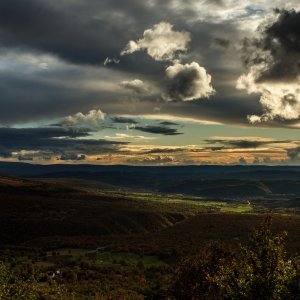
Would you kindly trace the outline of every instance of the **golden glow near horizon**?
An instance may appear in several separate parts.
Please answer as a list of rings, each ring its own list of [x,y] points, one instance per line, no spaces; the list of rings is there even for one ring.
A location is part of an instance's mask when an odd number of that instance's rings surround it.
[[[110,165],[126,164],[131,165],[175,165],[208,164],[281,164],[290,163],[288,155],[285,147],[290,147],[293,145],[286,143],[273,147],[270,143],[270,147],[266,146],[258,148],[234,148],[210,147],[197,145],[175,146],[140,145],[128,145],[120,148],[118,152],[105,154],[91,155],[85,155],[85,160],[77,160],[76,163],[82,163]],[[75,163],[71,160],[62,160],[55,156],[51,156],[46,160],[37,158],[33,160],[23,160],[27,162],[47,164]],[[32,152],[23,151],[14,153],[12,158],[3,159],[5,161],[16,161],[18,157],[33,154]]]

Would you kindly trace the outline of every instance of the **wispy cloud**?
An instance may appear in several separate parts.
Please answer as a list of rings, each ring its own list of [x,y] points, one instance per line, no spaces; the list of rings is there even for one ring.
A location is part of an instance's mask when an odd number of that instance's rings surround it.
[[[135,141],[152,140],[156,139],[154,138],[156,137],[148,137],[140,135],[131,135],[123,133],[117,133],[113,136],[105,136],[105,139],[112,140],[118,140]]]

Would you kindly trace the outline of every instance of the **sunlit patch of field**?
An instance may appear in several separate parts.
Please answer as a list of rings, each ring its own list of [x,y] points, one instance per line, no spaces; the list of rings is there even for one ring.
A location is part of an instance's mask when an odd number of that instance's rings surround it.
[[[201,208],[215,210],[221,212],[227,212],[244,213],[253,212],[253,206],[246,203],[232,202],[232,203],[220,201],[215,201],[207,200],[201,197],[186,196],[178,194],[165,194],[142,192],[129,192],[109,191],[105,191],[100,194],[107,195],[113,198],[120,199],[125,199],[143,203],[145,205],[151,205],[151,204],[159,206],[159,204],[168,206],[171,205],[177,206],[179,208],[194,209],[197,211],[201,210]]]

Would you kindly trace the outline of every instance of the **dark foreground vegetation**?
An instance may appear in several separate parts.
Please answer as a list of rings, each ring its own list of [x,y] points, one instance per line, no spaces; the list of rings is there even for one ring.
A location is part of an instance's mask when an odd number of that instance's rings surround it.
[[[272,234],[271,227],[271,220],[268,216],[265,220],[263,225],[251,234],[247,243],[239,246],[234,250],[219,243],[215,243],[204,249],[197,255],[186,258],[175,268],[168,267],[157,262],[149,260],[149,265],[145,265],[141,256],[138,264],[128,265],[125,260],[115,261],[115,270],[110,264],[105,267],[88,266],[87,262],[78,265],[74,262],[61,265],[61,271],[57,271],[50,276],[34,268],[30,264],[21,266],[12,261],[0,262],[0,299],[79,299],[92,298],[84,295],[84,291],[95,299],[237,299],[299,299],[300,293],[300,258],[296,256],[288,257],[284,245],[285,232],[277,235]],[[78,281],[84,281],[84,290],[78,290]],[[106,289],[113,281],[115,285],[114,289]],[[90,284],[90,280],[94,283],[96,279],[98,286]],[[135,281],[135,291],[129,291],[133,286]],[[105,281],[111,281],[106,287]],[[144,284],[148,279],[148,285]]]
[[[261,205],[248,204],[241,200],[226,202],[207,201],[203,199],[164,194],[160,195],[142,192],[122,192],[115,190],[97,191],[93,189],[84,189],[55,182],[23,179],[7,176],[0,176],[0,299],[165,299],[299,299],[300,260],[297,255],[300,245],[300,218],[297,214],[267,213],[272,215],[272,224],[265,214],[269,209]],[[287,212],[279,206],[276,212]]]
[[[170,293],[175,299],[283,299],[299,299],[300,293],[300,264],[299,257],[287,257],[284,245],[285,232],[278,235],[273,235],[271,231],[271,218],[266,218],[264,224],[250,235],[249,240],[245,245],[240,245],[235,251],[231,251],[217,244],[203,251],[200,255],[189,258],[183,261],[178,268],[172,278]]]

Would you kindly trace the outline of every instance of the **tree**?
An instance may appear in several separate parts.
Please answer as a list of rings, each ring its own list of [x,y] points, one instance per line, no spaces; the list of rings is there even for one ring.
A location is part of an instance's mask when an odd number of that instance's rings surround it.
[[[206,299],[257,300],[298,299],[299,291],[300,266],[298,258],[290,259],[287,258],[284,242],[286,236],[286,232],[276,235],[271,232],[271,218],[267,217],[261,227],[252,233],[246,246],[241,245],[235,254],[229,254],[225,252],[221,256],[217,253],[211,253],[209,257],[202,256],[189,261],[181,266],[175,275],[174,284],[178,286],[178,290],[180,294],[171,293],[175,299]],[[218,259],[212,260],[213,256]]]
[[[173,277],[171,286],[169,290],[171,298],[186,300],[187,299],[213,299],[211,298],[217,299],[218,295],[215,284],[208,275],[216,273],[222,265],[222,260],[231,259],[233,253],[219,243],[214,243],[197,256],[190,257],[181,262]]]
[[[230,261],[224,263],[220,268],[218,274],[210,276],[210,280],[215,283],[224,299],[270,299],[274,300],[279,299],[294,299],[289,287],[296,275],[296,270],[291,260],[287,259],[284,243],[284,239],[287,235],[286,231],[278,235],[273,235],[271,231],[271,218],[267,217],[260,228],[254,231],[250,238],[247,246],[241,246],[239,254]]]

